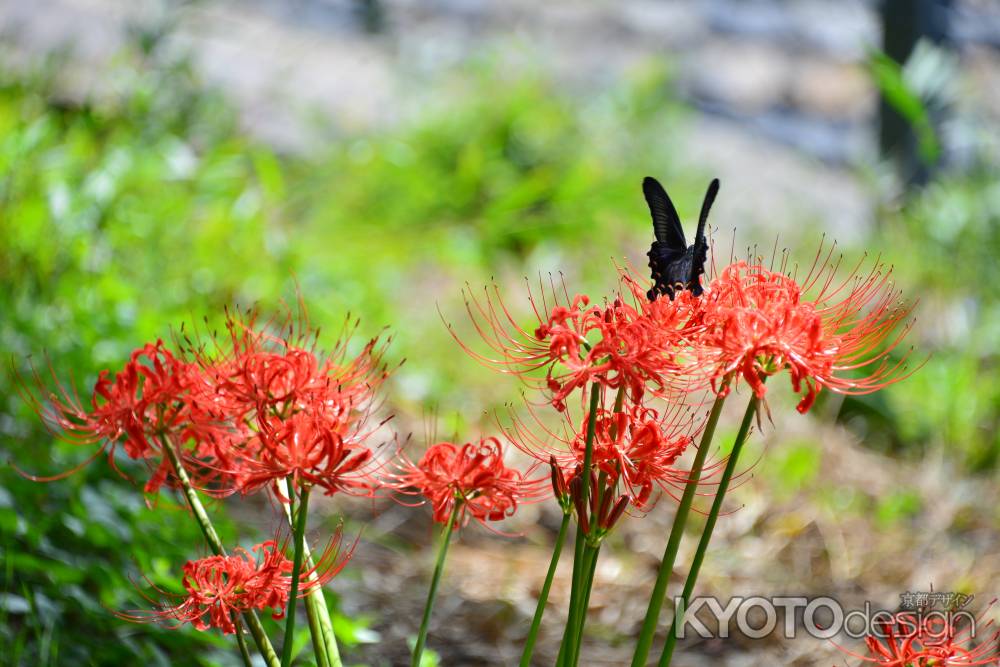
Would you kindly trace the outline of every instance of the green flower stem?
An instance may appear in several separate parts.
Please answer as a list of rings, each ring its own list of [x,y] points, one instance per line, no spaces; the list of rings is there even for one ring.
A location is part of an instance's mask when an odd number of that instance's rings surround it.
[[[581,529],[578,516],[575,545],[570,607],[563,638],[563,645],[560,650],[560,658],[556,665],[562,665],[569,653],[567,643],[568,638],[572,634],[579,605],[584,575],[583,564],[585,541],[585,535]],[[593,444],[596,428],[597,411],[600,399],[600,385],[597,381],[591,385],[591,391],[585,445],[584,459],[580,487],[582,506],[586,512],[590,484],[590,474],[593,451]]]
[[[298,507],[295,506],[295,493],[289,494],[289,508],[295,517],[293,568],[288,603],[286,611],[286,628],[284,637],[281,667],[290,667],[292,659],[299,582],[302,569],[304,536],[307,519],[310,486],[303,486],[300,491]]]
[[[582,592],[582,602],[578,611],[577,626],[574,632],[572,644],[573,650],[569,665],[576,667],[579,661],[590,596],[600,549],[600,544],[593,546],[588,544],[585,549],[585,577]]]
[[[566,665],[575,665],[579,657],[579,649],[582,642],[583,630],[587,613],[599,546],[599,542],[595,545],[590,544],[589,535],[584,547],[583,567],[581,568],[582,576],[579,582],[579,590],[582,598],[578,598],[578,603],[575,608],[574,627],[570,646],[575,647],[575,657],[570,658]],[[602,471],[598,478],[594,508],[600,508],[604,496],[607,474]],[[596,523],[598,518],[596,509],[592,514],[590,521],[592,531],[596,530]]]
[[[698,487],[705,459],[710,448],[726,397],[720,394],[714,402],[692,465],[689,478],[676,512],[665,550],[632,661],[632,667],[643,667],[647,661],[660,615],[666,591],[674,566],[692,503]]]
[[[242,625],[242,623],[238,615],[234,619],[236,627],[236,637],[241,656],[243,660],[245,667],[253,667],[253,661],[248,648]]]
[[[324,592],[321,586],[312,585],[305,599],[306,610],[315,653],[318,661],[318,667],[343,667],[329,611],[326,602]],[[312,583],[317,577],[314,571],[315,566],[309,546],[304,543],[303,548],[304,560],[308,574],[306,581]],[[281,480],[282,487],[286,497],[290,497],[292,487],[289,479]],[[290,527],[293,527],[294,523],[289,504],[283,504],[286,518]]]
[[[614,413],[618,413],[622,412],[625,394],[624,385],[619,387],[617,391],[613,411]]]
[[[441,577],[443,573],[445,560],[451,539],[451,535],[458,520],[462,503],[461,499],[456,499],[451,516],[442,531],[437,559],[423,615],[419,632],[412,656],[411,667],[419,667],[425,645],[432,610],[436,597]]]
[[[548,570],[539,597],[535,612],[525,644],[520,663],[520,667],[529,667],[534,647],[555,573],[559,560],[572,513],[566,512],[563,517],[556,540]]]
[[[161,447],[171,461],[173,471],[181,486],[189,505],[204,536],[213,552],[217,555],[226,556],[226,550],[194,488],[180,458],[179,454],[169,441],[161,441]]]
[[[580,626],[580,615],[579,610],[583,603],[579,598],[572,606],[571,612],[567,621],[567,625],[557,664],[563,667],[571,667],[574,663],[577,637]],[[584,597],[583,590],[585,586],[586,574],[589,570],[589,547],[585,546],[580,563],[582,581],[578,582],[578,594],[581,599]]]
[[[699,543],[686,580],[682,594],[683,608],[686,609],[696,582],[731,479],[735,470],[740,453],[749,433],[752,421],[760,400],[755,394],[751,394],[742,422],[721,479]],[[669,666],[676,643],[677,633],[683,620],[683,614],[679,614],[675,611],[671,632],[667,634],[666,642],[658,664],[661,667]]]
[[[329,610],[322,589],[316,586],[305,599],[307,612],[310,617],[315,617],[322,634],[327,662],[330,667],[342,667],[342,662]],[[307,563],[310,569],[314,567],[311,557],[307,557]],[[311,574],[310,579],[316,576]]]
[[[160,444],[162,449],[170,460],[175,475],[183,490],[189,506],[211,549],[216,555],[225,556],[226,551],[197,494],[175,448],[168,441],[162,440]],[[245,621],[259,651],[268,667],[280,667],[280,661],[259,619],[254,611],[249,611],[244,614]]]
[[[570,639],[571,630],[575,623],[575,612],[578,606],[578,599],[581,588],[580,580],[582,575],[582,570],[585,539],[578,520],[576,531],[572,574],[571,581],[571,590],[568,613],[556,665],[558,667],[564,667],[566,658],[567,645]]]
[[[564,667],[565,663],[565,658],[567,639],[565,632],[560,645],[560,649],[555,664],[556,667]],[[573,605],[573,600],[571,595],[570,608],[571,612]],[[567,622],[571,622],[571,618],[567,618]]]
[[[319,623],[319,618],[309,609],[309,596],[305,600],[307,608],[307,621],[309,629],[315,657],[317,661],[317,667],[329,667],[329,661],[325,643],[324,644],[323,630]],[[309,568],[307,562],[307,569]]]

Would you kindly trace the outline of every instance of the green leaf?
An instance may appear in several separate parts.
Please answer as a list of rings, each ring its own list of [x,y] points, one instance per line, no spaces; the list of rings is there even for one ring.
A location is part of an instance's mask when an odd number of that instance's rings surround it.
[[[867,66],[876,86],[887,102],[911,125],[918,140],[918,149],[925,164],[934,164],[940,156],[941,148],[927,109],[922,99],[909,85],[903,75],[902,67],[885,53],[877,50],[871,50],[868,55]]]

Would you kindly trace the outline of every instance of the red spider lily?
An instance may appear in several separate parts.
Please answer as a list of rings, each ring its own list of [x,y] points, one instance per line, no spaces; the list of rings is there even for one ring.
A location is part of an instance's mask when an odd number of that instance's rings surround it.
[[[218,391],[243,406],[248,411],[261,406],[275,407],[291,402],[309,400],[310,394],[318,390],[322,391],[329,382],[315,355],[307,350],[290,347],[279,352],[244,350],[229,364],[215,366],[223,371],[219,375]]]
[[[619,296],[603,307],[590,305],[589,297],[579,294],[571,298],[564,285],[556,286],[554,280],[547,286],[540,281],[538,297],[528,288],[528,300],[532,308],[534,324],[528,328],[521,326],[505,304],[496,285],[485,289],[483,298],[476,298],[471,291],[465,292],[466,307],[476,331],[490,350],[487,354],[478,353],[461,340],[449,325],[449,330],[465,351],[485,365],[506,372],[515,374],[549,391],[551,403],[560,411],[565,410],[567,397],[574,391],[595,381],[606,387],[627,389],[635,400],[640,399],[648,386],[657,393],[663,393],[671,383],[671,377],[681,369],[675,359],[680,334],[645,316],[641,308],[627,303]],[[544,382],[540,382],[536,371],[545,370]]]
[[[606,477],[608,487],[614,490],[619,483],[632,504],[641,509],[648,509],[654,487],[660,487],[672,495],[674,489],[682,489],[690,479],[689,472],[675,464],[702,429],[695,412],[679,403],[663,412],[629,401],[618,412],[600,407],[595,422],[595,431],[592,450],[592,467]],[[589,413],[584,413],[576,421],[565,411],[562,428],[553,428],[544,423],[536,412],[529,409],[530,421],[515,415],[508,427],[501,427],[507,439],[517,448],[540,461],[545,461],[557,468],[564,488],[580,473],[584,459],[587,427]],[[720,464],[714,463],[706,467],[702,478],[707,478]]]
[[[837,646],[840,650],[861,661],[888,667],[937,667],[985,665],[997,665],[1000,661],[1000,631],[992,629],[983,637],[983,630],[993,627],[992,621],[980,626],[981,615],[977,620],[963,613],[917,612],[906,611],[893,614],[891,620],[883,620],[877,624],[878,631],[865,639],[867,655],[861,655]]]
[[[664,424],[655,410],[637,405],[632,405],[627,412],[610,413],[605,410],[600,412],[597,418],[593,448],[593,461],[596,469],[608,476],[609,482],[620,481],[628,491],[636,506],[642,508],[648,501],[655,484],[686,484],[688,477],[686,472],[672,466],[692,442],[692,436],[685,433],[671,437],[664,432]],[[581,462],[585,451],[585,433],[578,432],[573,442],[573,452]]]
[[[168,466],[162,459],[162,448],[168,437],[206,439],[213,426],[201,418],[201,413],[195,404],[193,388],[202,384],[200,369],[195,365],[181,361],[159,340],[134,350],[125,367],[112,378],[109,370],[101,371],[95,384],[89,410],[85,408],[74,390],[56,381],[57,392],[48,392],[44,400],[22,386],[22,394],[36,410],[55,435],[75,444],[93,445],[101,442],[101,448],[84,465],[106,450],[111,465],[117,469],[114,460],[116,445],[120,443],[128,458],[151,461],[157,468],[145,488],[149,492],[155,492],[167,480]],[[77,468],[63,474],[50,477],[28,476],[39,481],[51,481],[75,472]],[[40,388],[43,384],[36,373],[36,382]]]
[[[274,488],[279,499],[285,500],[275,483],[290,476],[298,483],[320,486],[329,494],[340,491],[371,493],[378,483],[375,477],[379,467],[376,452],[367,445],[368,438],[386,421],[373,425],[368,420],[377,406],[376,391],[389,374],[381,359],[388,343],[371,338],[357,355],[349,355],[350,337],[358,323],[346,323],[332,352],[324,355],[317,353],[315,339],[304,316],[297,319],[287,312],[284,321],[258,322],[256,310],[241,314],[227,314],[227,336],[208,345],[187,342],[190,353],[209,379],[199,403],[207,414],[215,414],[228,428],[216,430],[199,450],[230,483],[214,491],[220,495],[236,492],[247,494],[263,488]]]
[[[890,357],[912,327],[913,321],[907,323],[894,335],[898,325],[910,316],[913,305],[902,302],[900,293],[892,282],[892,269],[883,265],[876,259],[867,273],[862,270],[864,258],[840,281],[835,280],[842,260],[830,261],[835,246],[820,263],[819,259],[803,281],[803,293],[809,295],[823,321],[824,329],[835,343],[837,348],[829,372],[815,379],[817,383],[839,393],[856,395],[871,393],[906,378],[920,367],[908,368],[910,350],[894,363]],[[855,372],[863,372],[861,377],[844,376]]]
[[[547,477],[529,478],[534,468],[526,474],[505,465],[503,459],[503,449],[497,437],[487,437],[476,443],[471,442],[460,446],[450,442],[442,442],[431,446],[416,465],[401,454],[401,472],[396,475],[395,487],[405,493],[422,495],[432,505],[434,522],[448,523],[457,502],[461,503],[459,510],[461,516],[454,526],[463,525],[469,516],[484,524],[487,520],[497,521],[513,515],[519,503],[540,499],[545,492]]]
[[[842,284],[832,288],[836,265],[824,264],[826,268],[811,272],[801,285],[786,275],[740,261],[725,267],[703,296],[702,328],[695,344],[696,368],[718,387],[724,378],[736,375],[744,378],[759,398],[767,393],[762,378],[788,369],[794,391],[803,395],[797,407],[799,413],[808,411],[822,387],[844,394],[872,393],[907,376],[906,357],[894,363],[888,358],[908,330],[908,326],[879,351],[875,351],[909,313],[911,308],[897,304],[898,296],[888,279],[888,272],[876,265],[868,275],[859,278],[856,271]],[[806,300],[803,294],[823,282],[814,300]],[[859,369],[867,373],[864,377],[849,377]]]
[[[180,600],[171,606],[147,597],[158,606],[155,610],[117,613],[119,617],[134,622],[175,621],[176,627],[189,622],[199,631],[214,627],[226,634],[237,633],[236,617],[243,612],[270,608],[274,619],[283,618],[290,593],[293,564],[284,554],[285,546],[274,539],[252,547],[252,553],[239,547],[225,557],[217,555],[187,562],[184,566],[182,584],[186,592],[185,596],[176,596],[153,586],[160,596]],[[303,570],[300,576],[298,597],[304,597],[316,588],[324,585],[340,572],[353,554],[353,547],[341,555],[342,534],[339,527],[313,568]]]
[[[286,419],[258,414],[259,432],[239,449],[239,464],[235,470],[236,485],[242,494],[248,494],[290,477],[295,483],[321,487],[328,496],[339,491],[370,493],[374,488],[373,469],[376,464],[373,451],[359,442],[330,430],[329,425],[309,412],[298,412]],[[276,494],[281,500],[287,500],[278,488],[274,486]]]

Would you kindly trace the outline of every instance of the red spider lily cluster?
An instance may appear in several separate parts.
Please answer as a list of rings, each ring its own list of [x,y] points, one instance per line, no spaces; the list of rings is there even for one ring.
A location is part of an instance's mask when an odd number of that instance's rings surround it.
[[[733,459],[704,463],[721,402],[734,388],[745,382],[754,396],[738,440],[740,446],[749,433],[749,417],[766,395],[765,380],[787,370],[801,413],[809,411],[822,388],[842,394],[869,394],[909,375],[908,354],[892,360],[908,326],[894,334],[910,311],[890,282],[890,271],[877,262],[866,272],[859,267],[838,282],[839,262],[821,250],[804,280],[759,262],[737,261],[723,268],[699,290],[679,290],[671,297],[649,298],[644,284],[623,270],[617,292],[600,302],[580,293],[572,297],[563,283],[552,280],[527,293],[532,316],[526,325],[515,316],[495,285],[478,296],[466,291],[466,309],[485,348],[463,340],[451,326],[452,335],[467,352],[487,366],[520,377],[562,416],[555,425],[535,407],[529,407],[530,418],[515,415],[503,433],[520,450],[552,467],[552,489],[567,517],[573,513],[579,530],[574,563],[574,590],[584,591],[574,600],[563,641],[578,645],[585,613],[578,606],[590,591],[585,572],[593,568],[601,541],[630,504],[640,510],[648,508],[657,488],[683,503],[674,524],[682,529],[696,489],[721,472],[707,534],[709,539],[740,450],[735,445]],[[707,421],[702,411],[706,394],[716,402]],[[675,553],[668,547],[661,570],[669,573]],[[650,619],[655,623],[662,599],[650,603]],[[696,448],[693,441],[704,430],[706,441]],[[686,463],[688,450],[697,450],[692,464]],[[643,631],[651,639],[655,624]],[[673,647],[664,649],[667,663]],[[575,665],[579,655],[565,659]],[[638,649],[636,660],[646,659]]]
[[[216,428],[211,434],[214,450],[221,454],[205,467],[219,473],[230,482],[223,492],[251,493],[263,488],[277,489],[276,483],[282,479],[323,489],[326,494],[341,492],[370,494],[377,485],[375,473],[380,464],[367,441],[380,424],[372,425],[369,419],[377,402],[375,393],[389,373],[381,361],[385,346],[376,339],[369,340],[358,354],[349,355],[350,335],[341,335],[332,351],[319,355],[306,327],[293,322],[278,326],[273,322],[258,324],[254,313],[243,318],[229,317],[227,323],[228,337],[206,350],[204,345],[191,351],[204,375],[213,403]]]
[[[134,351],[125,367],[112,378],[107,370],[99,374],[88,411],[73,392],[62,386],[42,400],[27,392],[46,421],[57,428],[64,437],[80,444],[99,444],[112,460],[118,443],[129,458],[146,460],[154,468],[145,490],[154,494],[164,482],[176,486],[176,477],[164,447],[176,450],[197,487],[215,495],[246,494],[265,488],[277,489],[276,482],[287,479],[321,488],[328,494],[340,491],[370,493],[377,485],[373,473],[379,462],[366,442],[376,427],[369,423],[377,389],[388,373],[380,358],[384,348],[373,338],[358,354],[348,357],[349,336],[341,337],[333,351],[321,357],[313,345],[303,345],[304,336],[290,318],[284,337],[271,332],[277,322],[257,323],[255,313],[227,316],[228,346],[215,340],[175,353],[160,340]]]
[[[199,630],[217,628],[224,634],[235,634],[239,616],[249,611],[270,609],[274,619],[283,619],[291,589],[293,563],[283,554],[287,545],[271,540],[252,547],[251,552],[239,547],[228,555],[215,555],[187,562],[183,567],[182,585],[186,593],[177,604],[169,605],[151,599],[158,607],[152,611],[119,613],[120,617],[136,622],[172,621],[178,624],[189,623]],[[303,580],[297,597],[303,597],[324,585],[341,571],[351,556],[351,552],[340,554],[341,533],[339,529],[316,564],[299,575]],[[163,598],[178,597],[157,588]]]
[[[351,332],[347,326],[331,352],[321,354],[303,316],[261,322],[254,311],[226,315],[226,337],[183,338],[174,351],[161,340],[136,350],[122,370],[113,376],[106,370],[99,375],[87,410],[72,390],[57,382],[57,391],[38,395],[28,390],[23,391],[52,429],[76,444],[98,445],[96,456],[106,451],[112,464],[119,444],[129,458],[143,460],[152,470],[144,490],[153,495],[163,486],[181,489],[216,555],[185,564],[183,584],[188,594],[176,605],[160,606],[156,612],[124,614],[130,620],[171,620],[204,629],[214,627],[229,635],[237,631],[237,616],[268,607],[278,619],[284,615],[290,597],[315,595],[323,584],[339,572],[349,556],[336,560],[339,532],[318,561],[296,566],[284,553],[294,550],[299,562],[305,549],[303,530],[297,531],[295,546],[273,540],[257,546],[259,561],[241,548],[227,556],[198,497],[200,491],[216,496],[245,495],[266,489],[289,508],[288,520],[291,524],[295,504],[304,529],[307,498],[311,489],[369,495],[385,485],[378,473],[384,465],[372,436],[385,420],[373,425],[371,417],[378,407],[376,392],[389,373],[381,358],[386,345],[373,338],[352,354]],[[272,667],[274,652],[260,627],[249,628]]]
[[[578,419],[568,417],[567,398],[576,391],[585,405],[590,384],[603,394],[595,421],[594,464],[613,483],[619,480],[637,508],[647,505],[654,487],[682,488],[689,479],[686,471],[675,464],[701,428],[684,404],[706,389],[725,396],[741,379],[762,399],[766,393],[764,380],[787,369],[794,391],[803,395],[796,409],[806,413],[823,387],[842,394],[869,393],[906,377],[908,356],[889,361],[907,329],[888,339],[911,309],[899,301],[886,270],[877,262],[866,275],[856,270],[838,284],[834,279],[838,266],[827,253],[801,282],[757,263],[738,261],[722,269],[697,298],[685,290],[672,299],[645,300],[645,287],[627,272],[622,273],[621,290],[604,307],[594,306],[585,294],[569,298],[566,288],[552,282],[527,295],[537,326],[521,326],[494,286],[477,299],[468,293],[466,304],[476,332],[489,348],[485,354],[459,339],[461,346],[486,365],[521,377],[544,394],[546,402],[567,415],[563,429],[551,428],[532,410],[531,424],[516,416],[506,433],[515,446],[546,463],[551,455],[568,478],[582,465],[589,410]],[[619,392],[616,408],[604,404],[603,392]],[[666,409],[654,404],[666,398]],[[718,462],[706,470],[718,470]]]
[[[478,298],[468,291],[465,303],[479,337],[487,344],[488,352],[479,352],[453,334],[462,346],[485,365],[514,374],[547,391],[547,399],[559,410],[565,410],[567,396],[593,382],[612,390],[625,387],[632,402],[641,402],[647,390],[659,398],[693,393],[710,385],[718,394],[730,391],[734,379],[743,378],[760,398],[767,393],[762,379],[787,369],[795,391],[804,395],[796,409],[806,413],[823,387],[842,394],[868,394],[904,378],[910,371],[906,354],[893,361],[892,356],[910,327],[899,327],[911,311],[891,282],[891,270],[876,261],[866,274],[859,266],[838,282],[836,276],[840,262],[832,260],[832,247],[824,256],[822,249],[805,279],[797,280],[758,262],[737,261],[723,268],[705,287],[699,298],[686,291],[671,299],[661,298],[648,302],[641,281],[623,271],[620,293],[603,306],[594,306],[585,294],[570,298],[564,286],[540,283],[539,290],[527,292],[537,324],[533,328],[518,323],[495,286]],[[545,369],[544,382],[539,383],[538,369]]]
[[[895,614],[877,624],[877,631],[865,639],[867,655],[859,654],[843,649],[845,653],[866,663],[888,667],[949,667],[983,665],[996,665],[1000,660],[1000,630],[993,628],[993,622],[981,623],[982,615],[975,619],[966,614],[904,611]]]

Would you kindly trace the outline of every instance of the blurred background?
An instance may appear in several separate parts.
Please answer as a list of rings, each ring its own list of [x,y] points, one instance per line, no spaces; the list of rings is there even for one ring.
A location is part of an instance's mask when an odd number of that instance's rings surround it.
[[[904,591],[961,591],[992,600],[1000,574],[998,338],[1000,333],[1000,6],[993,0],[712,0],[704,1],[269,0],[223,1],[4,0],[0,6],[0,382],[0,663],[14,665],[236,665],[239,657],[217,634],[129,625],[109,612],[144,605],[129,580],[141,573],[175,589],[181,563],[203,552],[178,500],[165,493],[151,510],[141,492],[144,468],[124,465],[137,481],[124,480],[99,460],[62,482],[38,485],[17,475],[6,462],[42,475],[67,470],[90,453],[53,440],[17,394],[12,372],[50,365],[87,394],[100,368],[119,368],[131,349],[233,304],[275,306],[300,290],[314,323],[333,332],[347,311],[361,317],[361,334],[392,332],[391,360],[408,359],[385,391],[395,429],[419,452],[427,432],[471,438],[494,429],[492,413],[519,396],[516,382],[478,368],[449,338],[442,318],[468,331],[460,289],[495,280],[517,305],[523,305],[523,277],[560,272],[572,290],[607,295],[614,287],[616,260],[643,266],[651,235],[639,181],[649,173],[664,182],[686,221],[693,220],[710,177],[723,182],[712,220],[717,255],[785,247],[798,262],[811,262],[821,238],[835,239],[848,258],[880,253],[917,306],[912,342],[928,363],[912,378],[870,398],[824,398],[808,416],[796,415],[783,381],[768,394],[776,421],[762,430],[703,569],[698,590],[710,595],[830,595],[859,608],[866,600],[893,610]],[[558,526],[558,509],[547,504],[524,507],[504,528],[522,535],[502,538],[472,525],[453,546],[429,641],[441,665],[516,664]],[[336,500],[314,505],[317,540],[346,512],[349,535],[365,529],[351,566],[331,584],[345,665],[405,665],[429,579],[434,531],[427,510]],[[628,664],[674,508],[666,498],[648,516],[628,518],[601,556],[584,654],[586,665]],[[845,665],[830,643],[805,638],[750,640],[683,641],[675,665]],[[225,503],[213,508],[229,541],[250,543],[269,530],[262,500]],[[559,571],[537,656],[540,665],[554,660],[568,589],[569,568]],[[737,419],[729,415],[719,443],[731,442]],[[678,563],[688,563],[694,539],[687,540]]]

